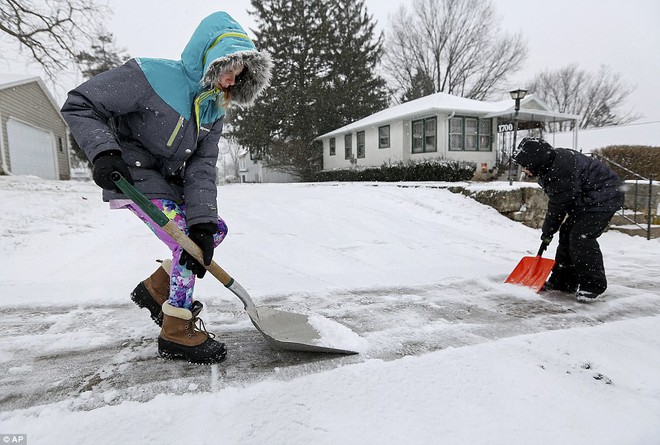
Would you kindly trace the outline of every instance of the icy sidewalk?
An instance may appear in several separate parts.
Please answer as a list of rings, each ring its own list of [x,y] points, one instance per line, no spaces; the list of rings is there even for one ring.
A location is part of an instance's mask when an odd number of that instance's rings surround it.
[[[0,413],[3,430],[26,432],[31,444],[95,443],[99,445],[122,443],[176,443],[190,441],[190,430],[177,424],[179,417],[186,414],[205,427],[197,429],[194,443],[262,444],[267,443],[310,444],[432,444],[441,436],[443,443],[535,444],[584,443],[594,440],[604,445],[653,443],[660,432],[660,384],[656,376],[660,363],[659,316],[609,322],[585,328],[564,329],[513,337],[391,361],[369,360],[320,372],[317,363],[299,366],[291,379],[280,379],[272,373],[254,384],[235,384],[207,392],[192,382],[181,392],[174,385],[147,403],[123,401],[89,411],[79,411],[82,406],[70,400],[48,406]],[[215,365],[204,372],[206,379],[219,380],[224,377]],[[120,392],[106,391],[107,402],[120,398]]]
[[[393,360],[449,348],[477,344],[503,338],[545,331],[595,325],[616,320],[660,314],[660,299],[650,292],[639,291],[635,302],[610,297],[592,304],[577,303],[569,296],[556,295],[542,298],[527,289],[502,284],[499,279],[484,279],[477,282],[457,280],[451,283],[420,287],[369,289],[350,291],[330,295],[319,294],[297,295],[306,306],[290,305],[288,295],[273,296],[262,301],[264,305],[323,315],[345,324],[368,342],[368,351],[358,356],[342,356],[281,351],[271,348],[251,324],[246,314],[230,301],[209,301],[205,310],[208,327],[228,344],[228,360],[214,368],[158,359],[156,341],[159,330],[144,310],[140,310],[129,301],[123,305],[80,305],[71,310],[60,307],[13,308],[5,311],[0,322],[0,385],[3,389],[0,400],[1,411],[66,401],[70,409],[87,410],[128,401],[148,401],[163,393],[184,394],[210,391],[229,386],[248,385],[263,380],[285,380],[371,359]]]

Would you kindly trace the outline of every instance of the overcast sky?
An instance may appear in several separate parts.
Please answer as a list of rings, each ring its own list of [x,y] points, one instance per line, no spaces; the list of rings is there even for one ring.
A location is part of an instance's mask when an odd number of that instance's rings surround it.
[[[660,0],[555,0],[551,2],[536,0],[498,0],[494,3],[501,20],[502,29],[508,32],[520,32],[527,43],[529,51],[527,61],[523,69],[512,78],[507,89],[522,87],[539,71],[564,67],[572,63],[591,72],[596,72],[604,63],[636,89],[629,97],[627,107],[644,116],[641,121],[660,121]],[[248,12],[250,0],[215,1],[203,0],[160,0],[156,1],[106,0],[114,13],[107,26],[114,35],[118,46],[126,49],[132,56],[178,58],[195,27],[203,17],[216,10],[226,10],[246,28],[255,28],[255,22]],[[366,0],[367,8],[377,21],[379,29],[387,32],[389,17],[402,4],[412,5],[412,0]],[[10,71],[25,72],[25,66],[13,66]],[[0,71],[7,71],[7,62],[0,64]]]

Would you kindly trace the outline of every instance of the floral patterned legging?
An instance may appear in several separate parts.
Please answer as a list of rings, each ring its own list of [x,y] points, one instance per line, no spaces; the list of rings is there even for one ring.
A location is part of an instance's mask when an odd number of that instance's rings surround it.
[[[162,241],[172,250],[172,263],[170,273],[170,287],[169,302],[172,306],[189,309],[192,303],[195,280],[195,275],[185,266],[179,265],[179,260],[183,250],[174,239],[159,226],[136,205],[131,203],[125,206],[138,216],[156,235]],[[185,214],[186,209],[185,204],[179,204],[167,199],[151,199],[152,203],[156,205],[178,228],[189,234]],[[226,236],[228,229],[224,221],[218,217],[218,231],[214,236],[214,246],[218,246]]]

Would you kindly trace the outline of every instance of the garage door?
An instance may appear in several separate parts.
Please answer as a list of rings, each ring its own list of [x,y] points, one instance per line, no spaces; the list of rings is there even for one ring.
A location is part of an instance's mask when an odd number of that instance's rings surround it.
[[[55,150],[54,141],[52,135],[48,132],[12,119],[7,120],[7,131],[9,150],[11,172],[15,175],[32,175],[47,179],[58,179],[57,174],[57,166],[55,156]]]

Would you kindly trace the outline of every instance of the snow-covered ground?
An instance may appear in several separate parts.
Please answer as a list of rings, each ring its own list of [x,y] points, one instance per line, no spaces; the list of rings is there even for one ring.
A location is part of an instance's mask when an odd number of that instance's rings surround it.
[[[345,356],[278,351],[270,347],[252,326],[238,299],[210,276],[199,282],[195,296],[207,304],[203,314],[208,328],[229,345],[228,359],[220,365],[198,366],[156,358],[157,326],[129,300],[130,290],[156,268],[155,259],[168,257],[166,248],[128,211],[108,211],[95,184],[0,176],[0,334],[0,434],[27,434],[28,444],[116,443],[275,444],[475,444],[660,444],[660,241],[608,232],[601,237],[610,286],[602,301],[583,305],[563,295],[540,296],[528,289],[502,283],[521,257],[536,254],[540,232],[511,221],[469,198],[435,187],[400,187],[396,184],[277,184],[233,185],[220,188],[219,205],[231,231],[214,259],[244,286],[258,305],[317,315],[342,323],[362,338],[360,355]]]

